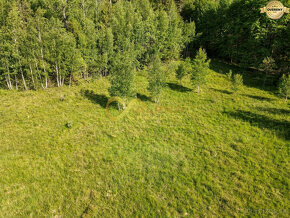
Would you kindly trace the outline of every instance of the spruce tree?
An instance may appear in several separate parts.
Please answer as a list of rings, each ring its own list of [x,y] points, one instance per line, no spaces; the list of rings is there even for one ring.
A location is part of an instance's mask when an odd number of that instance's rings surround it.
[[[193,61],[191,73],[191,80],[193,84],[197,86],[197,91],[199,94],[200,90],[200,86],[205,83],[206,83],[206,77],[209,71],[209,68],[210,60],[207,59],[207,55],[205,50],[201,48],[200,48],[194,60]]]
[[[235,74],[233,78],[234,91],[236,92],[239,91],[239,90],[243,84],[243,78],[241,74]]]

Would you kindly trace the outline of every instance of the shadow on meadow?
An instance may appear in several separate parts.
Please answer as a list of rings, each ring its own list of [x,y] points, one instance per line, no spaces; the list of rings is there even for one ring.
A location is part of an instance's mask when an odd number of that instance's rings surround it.
[[[193,90],[191,89],[178,84],[172,83],[167,83],[168,87],[172,90],[182,92],[190,92]]]
[[[227,95],[233,94],[233,92],[227,90],[223,90],[212,88],[210,88],[211,90],[225,94],[229,94]]]
[[[267,79],[264,85],[265,74],[262,72],[254,69],[250,69],[241,67],[227,63],[221,62],[217,60],[212,60],[210,64],[210,69],[218,73],[226,75],[229,71],[230,70],[232,70],[233,74],[241,74],[243,77],[243,81],[245,86],[256,88],[267,91],[276,92],[276,90],[277,82],[279,78],[275,75],[268,75]]]
[[[145,101],[152,102],[153,102],[151,98],[145,95],[139,93],[138,92],[136,96],[137,98],[138,99],[145,102]]]
[[[273,99],[266,97],[254,95],[242,94],[244,96],[251,98],[255,100],[268,101],[272,101]]]
[[[289,115],[290,117],[290,110],[285,109],[271,108],[257,107],[256,109],[260,111],[269,112],[269,113],[283,115],[281,114]]]
[[[247,111],[238,110],[236,111],[230,112],[226,112],[224,113],[228,115],[235,118],[235,119],[239,119],[248,122],[253,126],[257,126],[262,129],[265,128],[271,130],[275,130],[277,134],[278,135],[288,140],[290,139],[290,122],[285,120],[279,120],[275,119],[262,115],[257,114]]]
[[[109,99],[108,98],[107,96],[103,95],[96,94],[91,90],[81,90],[81,95],[85,97],[91,101],[92,102],[96,104],[99,104],[101,107],[106,108],[107,103]]]

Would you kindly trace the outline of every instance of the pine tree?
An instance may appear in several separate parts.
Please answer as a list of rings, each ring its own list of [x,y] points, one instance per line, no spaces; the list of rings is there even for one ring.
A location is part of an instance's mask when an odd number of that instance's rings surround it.
[[[233,78],[234,91],[237,92],[243,84],[243,78],[241,74],[235,74]]]
[[[200,90],[200,85],[206,83],[206,77],[209,71],[209,68],[210,60],[207,59],[207,55],[205,50],[201,48],[200,48],[194,60],[193,61],[191,75],[192,84],[197,85],[197,91],[199,94]]]

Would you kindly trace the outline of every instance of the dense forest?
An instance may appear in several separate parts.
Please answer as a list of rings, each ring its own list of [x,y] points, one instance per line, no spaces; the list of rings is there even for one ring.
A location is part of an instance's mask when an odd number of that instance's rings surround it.
[[[205,48],[211,58],[218,58],[244,66],[260,68],[261,64],[265,58],[271,58],[275,64],[272,71],[278,75],[289,72],[290,35],[289,20],[289,14],[278,20],[272,20],[261,14],[259,8],[267,5],[267,0],[151,0],[55,0],[0,0],[0,50],[0,78],[1,86],[10,89],[43,89],[54,86],[70,85],[81,79],[110,75],[114,78],[111,82],[121,86],[133,80],[135,71],[148,66],[158,56],[163,63],[195,55],[197,50],[201,47]],[[119,90],[115,89],[110,92],[117,95]],[[283,1],[286,6],[289,1]]]

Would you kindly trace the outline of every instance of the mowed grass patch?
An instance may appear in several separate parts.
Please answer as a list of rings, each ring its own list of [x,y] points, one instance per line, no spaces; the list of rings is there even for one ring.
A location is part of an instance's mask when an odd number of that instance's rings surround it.
[[[180,85],[171,75],[159,105],[154,104],[146,88],[148,83],[143,72],[135,78],[135,87],[138,99],[133,107],[126,111],[126,115],[114,121],[108,117],[108,113],[117,118],[121,114],[113,103],[107,110],[107,102],[110,98],[108,91],[109,83],[107,79],[101,79],[91,83],[84,83],[75,87],[52,88],[48,90],[21,92],[0,91],[0,176],[0,214],[4,217],[43,216],[83,217],[102,216],[106,217],[129,216],[165,216],[169,217],[192,216],[272,216],[287,217],[289,213],[289,152],[290,112],[289,105],[269,91],[265,91],[254,86],[245,86],[237,93],[233,93],[231,82],[222,74],[211,71],[206,86],[201,87],[201,93],[197,94],[188,77]]]

